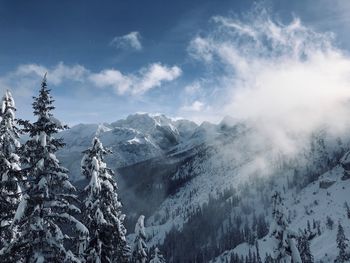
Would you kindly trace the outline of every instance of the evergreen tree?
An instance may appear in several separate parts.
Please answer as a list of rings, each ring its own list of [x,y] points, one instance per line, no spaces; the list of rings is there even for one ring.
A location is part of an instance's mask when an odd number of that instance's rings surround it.
[[[0,113],[1,118],[0,127],[0,249],[7,245],[13,237],[14,231],[11,227],[12,221],[21,197],[21,191],[20,182],[22,178],[20,170],[19,156],[17,154],[20,146],[19,139],[19,134],[20,132],[15,122],[15,112],[16,110],[14,101],[10,92],[7,90],[2,99],[2,105]]]
[[[146,263],[147,259],[147,246],[145,241],[146,239],[146,235],[144,225],[144,217],[145,216],[141,215],[138,220],[135,227],[135,233],[136,237],[135,237],[132,255],[132,261],[135,263]]]
[[[258,239],[263,237],[267,235],[269,231],[269,228],[268,223],[267,223],[263,214],[261,214],[258,218],[258,220],[256,228],[257,232],[257,237]]]
[[[277,192],[272,196],[273,202],[273,221],[270,230],[270,235],[276,239],[277,243],[277,247],[275,247],[275,259],[280,262],[284,262],[284,261],[288,262],[290,256],[294,263],[302,263],[299,252],[297,248],[295,242],[295,238],[298,236],[292,231],[289,228],[284,209],[284,206],[282,198],[279,192]]]
[[[347,216],[349,220],[350,218],[350,208],[347,202],[345,202],[344,205],[346,209],[347,213]]]
[[[154,252],[149,263],[165,263],[165,260],[163,256],[157,246],[154,250]]]
[[[336,259],[336,262],[347,262],[350,260],[350,256],[348,250],[348,240],[345,236],[344,230],[340,222],[339,222],[338,226],[337,239],[336,237],[337,246],[339,250],[339,253]]]
[[[309,232],[305,231],[298,239],[298,250],[299,248],[301,258],[303,263],[312,263],[314,262],[313,255],[311,254],[309,238],[310,234]]]
[[[257,263],[262,263],[262,261],[260,255],[259,245],[257,240],[255,241],[256,255]]]
[[[328,229],[332,230],[333,228],[334,222],[331,217],[327,216],[326,221],[326,225],[328,228]]]
[[[85,253],[87,262],[116,262],[120,263],[127,262],[130,252],[126,242],[126,230],[123,224],[125,215],[121,213],[121,209],[122,205],[118,199],[117,190],[117,185],[113,178],[113,171],[107,167],[104,161],[105,156],[112,152],[104,147],[98,138],[93,138],[92,147],[85,151],[82,161],[82,174],[90,181],[84,190],[84,205],[85,207],[83,216],[84,222],[90,232],[90,236],[88,242]]]
[[[69,250],[65,248],[65,241],[72,239],[68,234],[74,231],[81,232],[85,232],[88,230],[70,213],[79,212],[78,208],[71,203],[77,198],[73,193],[75,189],[68,180],[67,169],[61,166],[55,155],[56,151],[64,145],[63,140],[54,138],[54,136],[58,131],[67,128],[54,118],[51,112],[54,108],[53,103],[54,102],[47,87],[45,75],[41,85],[39,96],[34,98],[33,107],[35,116],[37,116],[37,121],[33,123],[26,121],[19,122],[24,126],[24,132],[29,133],[30,139],[22,146],[23,156],[23,169],[28,180],[26,191],[18,207],[15,215],[13,224],[17,226],[18,232],[10,244],[0,253],[3,255],[2,262],[80,262],[78,258]]]
[[[266,255],[264,263],[279,263],[281,262],[275,259],[270,255]]]

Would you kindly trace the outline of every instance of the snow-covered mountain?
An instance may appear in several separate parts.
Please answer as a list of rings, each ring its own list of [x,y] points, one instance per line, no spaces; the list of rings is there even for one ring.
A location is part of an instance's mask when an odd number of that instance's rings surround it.
[[[257,130],[242,124],[237,124],[230,127],[219,125],[216,130],[218,134],[214,141],[201,147],[200,151],[193,155],[190,160],[179,164],[176,172],[168,174],[176,188],[161,204],[147,222],[152,244],[162,244],[167,256],[175,262],[208,262],[210,258],[215,258],[219,251],[225,251],[253,239],[253,233],[257,233],[256,239],[266,238],[271,220],[271,196],[274,191],[282,191],[287,199],[287,204],[292,203],[290,196],[296,197],[302,190],[309,192],[306,187],[311,183],[317,183],[319,176],[336,166],[339,160],[348,144],[343,142],[324,131],[313,135],[308,145],[295,156],[285,156],[271,147],[271,142],[267,140],[256,140],[261,135]],[[302,204],[297,208],[289,209],[287,213],[295,213],[295,221],[307,212],[306,205]],[[306,228],[307,224],[293,225],[293,219],[290,215],[291,227]],[[323,223],[328,219],[325,214],[320,222],[322,232],[325,227]],[[345,213],[343,197],[337,203]],[[317,257],[327,262],[327,258],[324,254]],[[221,258],[219,262],[226,262],[231,257]],[[318,196],[319,202],[323,202],[323,196]],[[314,220],[321,220],[318,214]],[[324,239],[331,238],[325,233]],[[337,217],[333,215],[333,220],[337,222]],[[270,251],[262,251],[271,254],[272,246]],[[244,253],[248,254],[249,249]],[[308,206],[312,205],[311,201]]]
[[[136,163],[155,157],[161,156],[180,144],[189,141],[194,132],[198,126],[193,122],[185,120],[173,120],[162,115],[138,114],[128,116],[125,120],[120,120],[110,124],[81,124],[74,126],[70,129],[65,131],[60,134],[64,139],[66,146],[63,150],[58,153],[60,157],[71,172],[71,176],[74,181],[79,180],[79,164],[82,156],[82,152],[91,144],[92,139],[96,136],[113,151],[113,155],[109,160],[114,168],[124,167]]]
[[[261,258],[273,253],[274,242],[269,233],[269,226],[272,220],[271,209],[271,196],[274,191],[280,191],[285,199],[290,227],[296,231],[308,229],[317,233],[312,235],[311,248],[315,261],[331,262],[338,252],[335,243],[335,238],[338,220],[344,225],[346,235],[350,237],[350,224],[344,204],[347,199],[347,190],[350,186],[347,177],[343,177],[344,169],[339,165],[339,161],[349,149],[350,135],[336,136],[326,128],[319,129],[306,138],[301,139],[295,135],[295,142],[299,147],[297,151],[289,154],[274,146],[273,138],[265,137],[258,128],[248,122],[240,122],[228,117],[217,125],[205,122],[199,126],[187,120],[173,120],[162,115],[136,114],[110,124],[90,125],[78,125],[62,133],[67,146],[60,154],[61,159],[70,170],[73,178],[77,181],[81,180],[79,174],[81,151],[87,148],[94,136],[98,136],[104,144],[113,150],[113,155],[107,161],[110,166],[118,170],[117,180],[127,219],[126,224],[130,233],[140,213],[146,215],[146,228],[149,246],[158,245],[161,249],[169,262],[235,262],[232,255],[244,257],[255,252],[255,241],[258,242]],[[333,229],[329,226],[330,218],[333,223]]]
[[[338,250],[336,241],[337,229],[338,224],[341,223],[344,228],[346,236],[350,236],[350,215],[346,206],[349,201],[350,184],[350,180],[344,180],[344,170],[340,165],[336,165],[335,167],[321,175],[317,180],[311,183],[297,193],[293,191],[288,191],[284,194],[285,200],[285,205],[290,213],[290,228],[303,234],[303,231],[310,232],[310,247],[315,262],[334,262],[338,254]],[[225,251],[211,262],[225,262],[226,259],[230,260],[233,255],[237,254],[246,258],[249,253],[256,253],[256,245],[245,242],[230,250]],[[262,260],[264,260],[266,255],[274,253],[275,239],[268,234],[257,241]]]

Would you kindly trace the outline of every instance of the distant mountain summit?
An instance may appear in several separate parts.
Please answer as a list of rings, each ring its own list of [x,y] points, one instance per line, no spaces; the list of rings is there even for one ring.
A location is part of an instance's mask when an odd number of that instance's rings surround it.
[[[93,137],[98,136],[103,144],[112,149],[113,155],[109,160],[114,168],[117,168],[130,165],[152,158],[163,155],[167,152],[180,145],[185,145],[195,137],[195,133],[204,128],[199,128],[197,124],[188,120],[173,120],[163,115],[153,115],[145,113],[141,114],[137,113],[129,116],[125,119],[119,120],[110,124],[105,123],[101,124],[79,124],[61,133],[67,146],[58,154],[72,174],[72,180],[79,180],[80,173],[79,169],[80,160],[82,156],[81,152],[89,146]]]

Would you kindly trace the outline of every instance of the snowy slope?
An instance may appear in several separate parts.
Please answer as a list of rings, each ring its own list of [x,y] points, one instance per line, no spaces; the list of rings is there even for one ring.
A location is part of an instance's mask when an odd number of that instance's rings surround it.
[[[325,173],[316,181],[307,186],[297,194],[292,192],[288,192],[284,195],[285,199],[285,205],[289,211],[293,211],[294,216],[291,218],[290,228],[296,231],[300,230],[307,229],[308,220],[312,224],[313,220],[317,220],[320,224],[321,235],[316,235],[311,241],[311,251],[314,257],[315,262],[333,262],[337,255],[338,251],[336,243],[337,224],[340,222],[344,228],[346,236],[350,236],[350,220],[347,216],[347,212],[344,206],[345,201],[349,202],[350,180],[341,180],[345,170],[339,165]],[[233,252],[247,257],[249,250],[256,252],[255,246],[244,243],[231,250],[225,252],[211,262],[225,262],[225,258],[229,259]],[[263,260],[266,254],[273,254],[274,239],[268,235],[258,241],[260,253]],[[326,189],[321,188],[320,184],[325,181],[334,181],[333,185]],[[333,228],[327,227],[327,218],[330,218],[334,223]]]
[[[271,193],[277,189],[284,192],[286,199],[286,205],[290,210],[291,227],[296,230],[305,228],[308,221],[318,220],[323,234],[312,239],[312,250],[316,259],[331,260],[335,255],[334,243],[325,240],[335,240],[337,221],[342,220],[348,236],[350,224],[346,224],[346,212],[344,208],[345,193],[349,183],[340,179],[344,169],[336,165],[344,152],[349,149],[349,136],[339,138],[334,136],[325,129],[321,129],[302,142],[298,142],[299,147],[296,154],[290,156],[274,146],[273,139],[264,137],[253,125],[227,117],[217,125],[205,122],[198,126],[194,123],[186,120],[173,120],[162,115],[136,114],[110,124],[90,125],[78,125],[62,134],[68,146],[59,154],[63,164],[69,168],[72,176],[76,180],[81,179],[79,168],[81,152],[89,146],[93,137],[98,136],[104,144],[112,149],[114,153],[107,161],[113,169],[118,169],[119,192],[124,205],[123,211],[127,214],[127,229],[132,230],[140,213],[145,215],[149,246],[158,245],[169,262],[207,262],[213,258],[215,263],[228,259],[230,254],[237,253],[244,256],[255,248],[245,242],[249,237],[244,229],[253,227],[254,217],[260,217],[268,223],[271,221]],[[259,236],[260,255],[271,253],[272,240],[266,234]],[[318,188],[320,181],[328,183],[333,180],[337,182],[326,190]],[[334,227],[331,231],[325,225],[328,216],[334,219]],[[230,240],[237,232],[241,236],[236,240]],[[237,228],[234,222],[242,221]],[[128,238],[133,239],[132,233]]]
[[[166,255],[173,262],[192,262],[197,260],[195,252],[186,258],[177,253],[191,253],[195,251],[206,254],[203,246],[212,246],[211,250],[216,249],[218,243],[221,251],[227,244],[221,242],[229,238],[229,230],[225,230],[229,220],[233,221],[238,214],[243,219],[242,229],[244,224],[252,225],[253,216],[263,216],[268,223],[270,221],[271,195],[274,189],[285,190],[291,195],[302,189],[309,181],[313,181],[322,173],[330,169],[337,163],[348,143],[341,143],[339,139],[324,131],[312,135],[308,144],[294,156],[285,156],[279,151],[270,145],[273,143],[265,138],[258,138],[262,135],[255,129],[245,124],[237,123],[232,126],[220,125],[208,130],[213,136],[206,140],[200,151],[191,158],[188,162],[180,163],[175,172],[169,170],[168,175],[171,181],[180,182],[174,192],[166,197],[153,214],[147,218],[147,229],[150,245],[161,245],[162,249],[166,250],[174,246],[180,250]],[[192,227],[199,228],[202,223],[210,224],[211,229],[209,234],[214,236],[216,240],[213,246],[213,241],[204,241],[191,237],[201,232],[194,232]],[[177,244],[176,239],[182,238],[199,243],[189,250]],[[215,218],[202,218],[209,210],[208,217],[213,213],[226,213],[226,215],[215,214]],[[237,203],[231,208],[227,208],[226,204],[238,199]],[[193,136],[201,133],[200,126]],[[343,207],[344,200],[338,202]],[[208,262],[202,259],[197,262]],[[342,138],[344,142],[350,138]]]

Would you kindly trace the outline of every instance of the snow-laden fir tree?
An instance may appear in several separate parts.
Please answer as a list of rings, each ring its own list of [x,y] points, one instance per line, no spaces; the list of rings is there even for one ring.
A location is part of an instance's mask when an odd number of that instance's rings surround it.
[[[298,236],[298,249],[300,253],[301,258],[303,263],[313,263],[314,261],[313,256],[310,249],[310,240],[309,242],[310,236],[310,232],[306,231],[303,231],[305,232]]]
[[[135,227],[135,237],[132,254],[132,261],[135,263],[146,263],[147,261],[147,253],[146,236],[144,225],[144,220],[145,216],[141,215],[138,220]]]
[[[165,263],[165,260],[163,256],[158,248],[159,247],[155,247],[154,252],[149,263]]]
[[[68,180],[67,169],[61,166],[55,154],[64,144],[62,139],[57,139],[54,137],[57,132],[66,128],[66,127],[53,117],[52,113],[54,101],[50,94],[50,90],[47,89],[46,76],[43,79],[38,97],[34,97],[33,107],[35,116],[38,120],[33,123],[26,121],[19,122],[24,126],[24,132],[28,133],[30,139],[22,146],[23,156],[22,168],[26,176],[28,181],[26,189],[15,215],[13,223],[17,228],[18,232],[10,244],[2,252],[2,262],[27,262],[31,263],[52,262],[81,262],[69,249],[65,248],[66,240],[72,239],[67,233],[82,232],[87,233],[86,227],[71,214],[80,210],[72,204],[76,197],[74,194],[75,189]]]
[[[344,230],[340,222],[339,222],[338,226],[338,230],[336,239],[338,250],[339,248],[339,253],[337,257],[335,262],[339,263],[340,262],[349,262],[350,258],[349,247],[348,240],[345,235]]]
[[[112,152],[104,147],[97,137],[92,140],[92,147],[85,151],[81,164],[82,174],[90,181],[84,190],[84,210],[83,214],[84,222],[90,232],[90,234],[84,254],[87,261],[96,263],[103,262],[116,262],[121,263],[128,262],[130,254],[130,249],[125,241],[126,229],[123,224],[125,216],[121,211],[122,205],[118,199],[117,190],[117,185],[113,177],[113,171],[107,167],[104,161],[105,155]]]
[[[16,109],[14,100],[9,90],[3,95],[0,114],[1,118],[0,127],[0,250],[10,242],[15,231],[10,227],[18,205],[20,201],[21,195],[20,181],[22,180],[20,169],[19,157],[17,154],[20,146],[19,139],[19,129],[16,125],[15,114]]]
[[[276,247],[274,249],[274,258],[279,262],[283,263],[292,261],[294,263],[302,263],[298,249],[295,242],[295,238],[297,238],[297,234],[289,229],[287,219],[285,214],[283,201],[281,196],[279,192],[275,192],[272,198],[273,204],[273,219],[272,223],[270,227],[270,235],[275,238],[276,243]]]
[[[256,259],[257,263],[262,263],[261,257],[260,254],[259,244],[257,240],[255,241],[256,255]]]

